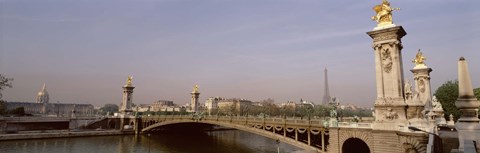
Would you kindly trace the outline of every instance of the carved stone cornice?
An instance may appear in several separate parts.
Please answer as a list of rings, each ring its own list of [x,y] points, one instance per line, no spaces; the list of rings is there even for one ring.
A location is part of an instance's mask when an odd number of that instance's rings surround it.
[[[389,33],[391,34],[382,35],[373,38],[374,42],[382,41],[387,40],[396,39],[399,37],[394,33]]]
[[[407,34],[403,28],[404,27],[398,26],[390,28],[389,28],[367,32],[368,35],[372,38],[374,43],[387,40],[399,40],[404,36]]]
[[[424,75],[420,75],[418,76],[414,76],[414,79],[417,80],[421,79],[430,80],[430,76]]]

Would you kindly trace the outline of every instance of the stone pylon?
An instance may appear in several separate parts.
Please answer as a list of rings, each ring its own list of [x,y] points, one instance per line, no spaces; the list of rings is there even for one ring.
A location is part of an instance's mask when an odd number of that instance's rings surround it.
[[[474,95],[473,89],[468,68],[467,61],[462,56],[458,62],[458,70],[459,96],[456,102],[455,101],[455,106],[459,109],[462,114],[458,120],[455,124],[455,128],[457,129],[459,137],[459,151],[463,152],[464,148],[464,141],[476,141],[478,146],[480,146],[480,126],[478,116],[478,110],[480,103]]]
[[[200,94],[198,90],[198,85],[195,85],[191,94],[192,95],[191,100],[191,112],[197,112],[198,110],[198,99]]]
[[[413,97],[417,96],[417,102],[421,102],[427,109],[431,109],[431,102],[432,98],[430,82],[430,72],[432,72],[432,69],[428,67],[426,65],[421,67],[417,66],[410,70],[413,73],[414,77],[416,95]]]
[[[403,68],[402,55],[401,51],[403,47],[400,39],[407,34],[401,26],[396,26],[394,27],[387,28],[366,32],[373,39],[373,43],[372,47],[374,48],[376,76],[376,85],[377,97],[374,104],[375,112],[375,120],[372,127],[373,129],[390,130],[406,130],[407,128],[406,106],[404,94],[404,81]]]
[[[126,84],[121,88],[123,88],[123,92],[122,105],[120,109],[120,113],[122,113],[122,115],[132,115],[133,109],[132,111],[132,107],[133,89],[136,87],[133,87],[132,82],[132,77],[128,77]]]
[[[413,126],[419,128],[427,129],[429,126],[428,122],[425,117],[426,113],[425,109],[429,111],[432,109],[431,102],[432,98],[431,94],[430,77],[430,72],[433,70],[424,63],[425,58],[419,50],[416,57],[413,61],[415,63],[415,67],[409,71],[413,72],[415,86],[413,96],[406,98],[407,108],[407,118],[409,122],[409,126]],[[405,93],[409,90],[411,89],[405,89]]]

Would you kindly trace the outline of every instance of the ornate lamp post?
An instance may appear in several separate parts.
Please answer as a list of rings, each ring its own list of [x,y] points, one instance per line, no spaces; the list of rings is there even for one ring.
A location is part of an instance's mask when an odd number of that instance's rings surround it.
[[[150,135],[152,134],[149,133],[147,134],[148,138],[148,153],[150,153]]]
[[[276,142],[277,148],[277,153],[280,153],[279,145],[280,143],[279,139],[276,139],[275,144]]]

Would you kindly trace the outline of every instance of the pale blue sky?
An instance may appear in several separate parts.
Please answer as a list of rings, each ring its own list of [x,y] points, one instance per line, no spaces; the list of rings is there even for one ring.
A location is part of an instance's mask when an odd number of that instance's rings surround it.
[[[0,73],[14,78],[14,88],[4,90],[4,99],[11,101],[34,101],[35,96],[45,81],[52,102],[104,104],[121,102],[122,86],[129,75],[134,76],[134,103],[150,103],[160,99],[171,100],[182,105],[190,100],[190,93],[194,84],[200,84],[201,102],[210,96],[235,97],[256,100],[272,98],[279,102],[304,99],[320,103],[323,95],[323,71],[326,66],[329,70],[330,93],[340,98],[341,102],[372,107],[375,96],[374,56],[370,38],[366,33],[374,28],[376,23],[369,19],[375,13],[371,8],[382,0],[136,0],[29,0],[0,0]],[[394,13],[394,22],[404,27],[408,34],[403,39],[403,59],[406,79],[413,80],[410,70],[413,66],[411,61],[418,49],[422,49],[427,59],[426,64],[432,68],[432,92],[445,81],[457,78],[457,61],[460,56],[465,56],[469,64],[474,87],[480,87],[480,0],[391,0],[392,6],[403,9]]]

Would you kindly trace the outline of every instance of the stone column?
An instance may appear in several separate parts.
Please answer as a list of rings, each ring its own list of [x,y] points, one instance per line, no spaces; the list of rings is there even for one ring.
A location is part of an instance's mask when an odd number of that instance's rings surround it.
[[[412,126],[423,129],[427,129],[430,126],[428,122],[424,117],[424,109],[431,110],[431,96],[430,77],[430,73],[432,69],[427,67],[425,64],[419,64],[414,67],[411,71],[413,73],[415,86],[414,90],[412,99],[406,101],[408,107],[407,112],[407,118],[410,123],[409,127]]]
[[[123,86],[123,90],[122,107],[120,108],[120,112],[122,113],[132,115],[129,113],[133,112],[132,108],[133,88],[135,88],[136,87],[128,86]]]
[[[298,141],[298,128],[295,128],[295,141]]]
[[[199,94],[198,90],[194,90],[191,94],[192,95],[191,102],[191,111],[193,112],[197,112],[198,110],[198,100],[200,93]]]
[[[131,107],[132,107],[133,89],[136,87],[134,87],[130,84],[126,84],[128,85],[123,86],[123,92],[122,105],[120,111],[123,115],[132,115],[131,113],[133,112]]]
[[[426,67],[420,67],[416,66],[411,70],[409,70],[413,73],[415,82],[415,90],[418,94],[418,99],[427,109],[431,109],[431,102],[432,98],[431,95],[430,77],[430,73],[432,70],[432,69],[425,66]]]
[[[477,146],[480,146],[480,126],[478,116],[478,110],[480,103],[474,95],[472,85],[468,68],[467,61],[462,56],[458,62],[458,70],[459,96],[456,102],[455,101],[455,106],[459,109],[462,114],[455,125],[456,130],[457,129],[459,137],[459,150],[462,151],[464,150],[464,141],[470,141],[474,140],[477,142]]]
[[[311,133],[310,128],[307,128],[307,135],[308,133],[307,141],[309,146],[311,146]]]
[[[373,39],[373,44],[372,46],[374,50],[375,60],[377,97],[374,104],[375,110],[375,121],[372,128],[376,129],[391,130],[406,129],[405,127],[407,123],[406,114],[406,106],[404,94],[404,81],[402,55],[401,51],[403,47],[400,39],[407,34],[401,26],[393,27],[370,31],[366,33]]]
[[[326,129],[322,128],[321,133],[321,141],[322,151],[325,152],[325,141],[324,143],[325,139],[325,130]]]

